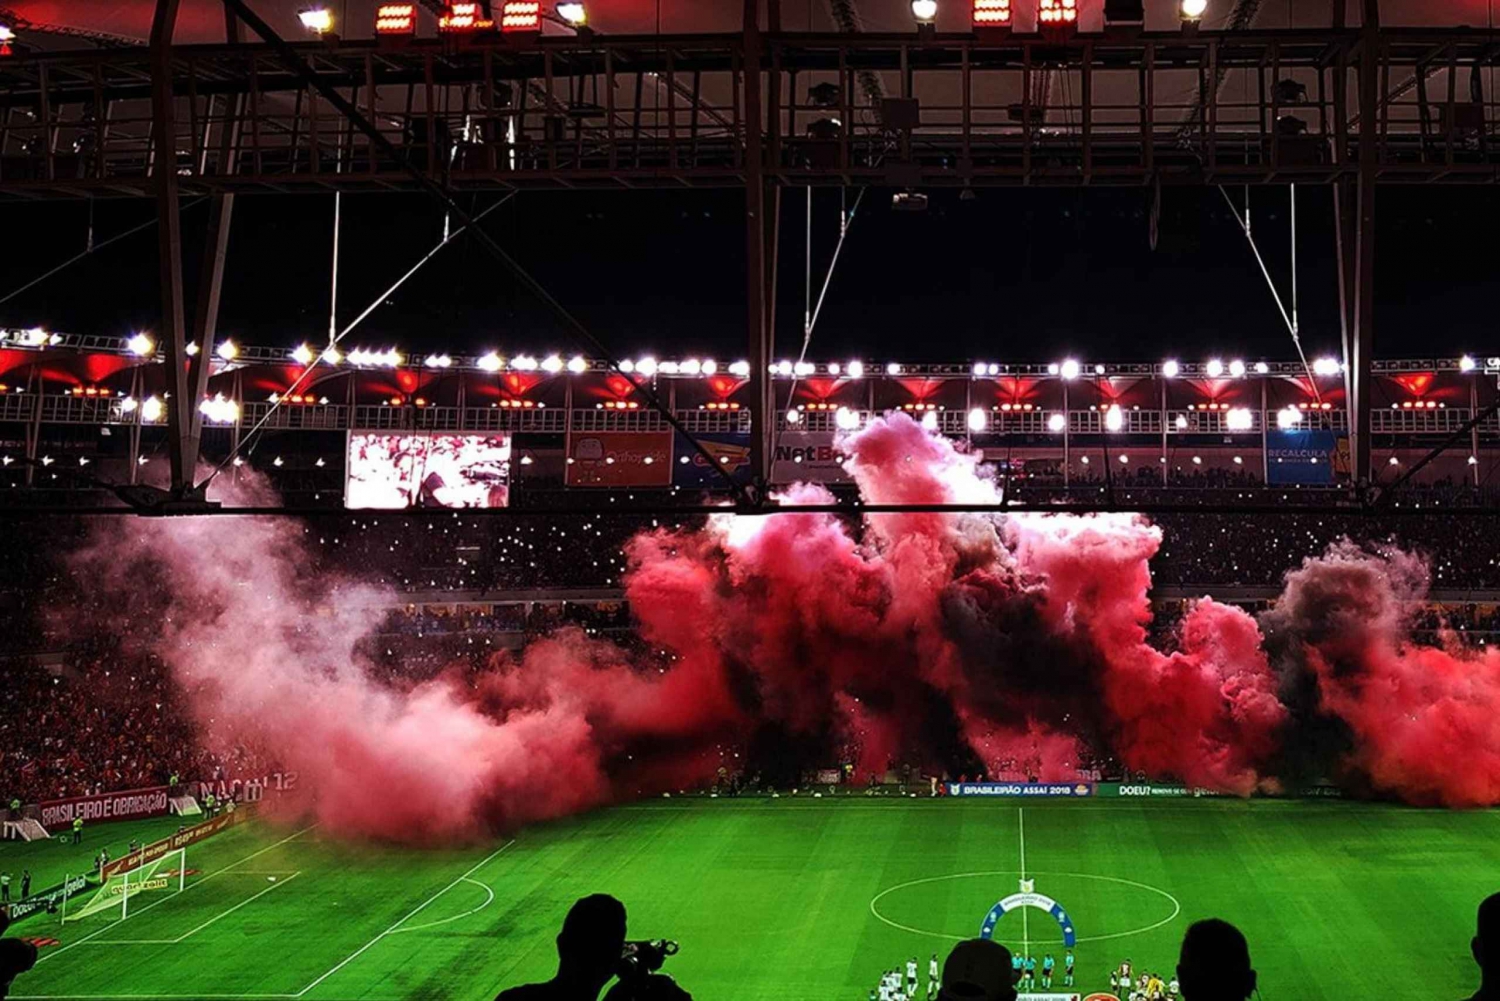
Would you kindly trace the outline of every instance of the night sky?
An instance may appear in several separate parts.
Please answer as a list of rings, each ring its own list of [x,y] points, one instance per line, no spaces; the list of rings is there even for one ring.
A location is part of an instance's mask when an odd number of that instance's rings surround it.
[[[1293,346],[1247,245],[1216,189],[1166,189],[1158,248],[1148,246],[1148,192],[980,190],[978,199],[962,203],[955,192],[934,193],[928,213],[894,213],[888,190],[870,189],[852,229],[809,354],[822,360],[853,356],[921,361],[1101,359],[1124,361],[1227,354],[1290,360]],[[742,357],[745,353],[743,198],[734,191],[520,193],[484,225],[610,348],[627,355]],[[1494,243],[1500,195],[1486,188],[1382,188],[1379,195],[1376,353],[1384,358],[1492,353]],[[326,335],[333,196],[240,196],[231,239],[220,331],[245,343],[289,346]],[[346,344],[444,350],[567,351],[576,349],[555,321],[473,242],[460,237],[350,336]],[[154,228],[98,253],[0,307],[0,324],[104,335],[153,328],[159,315]],[[442,236],[442,215],[421,195],[369,194],[345,197],[340,317],[350,319]],[[1338,351],[1337,289],[1330,189],[1300,188],[1301,329],[1310,355]],[[6,206],[6,248],[0,255],[0,296],[82,249],[89,209],[84,203]],[[796,189],[784,194],[777,356],[794,355],[802,333],[804,192]],[[1285,294],[1289,289],[1288,190],[1260,187],[1251,191],[1256,237]],[[836,239],[839,192],[815,192],[814,275],[820,281]],[[94,212],[99,241],[152,216],[149,201],[101,201]],[[206,212],[201,204],[183,213],[189,281],[195,276]],[[497,195],[464,196],[481,208]]]

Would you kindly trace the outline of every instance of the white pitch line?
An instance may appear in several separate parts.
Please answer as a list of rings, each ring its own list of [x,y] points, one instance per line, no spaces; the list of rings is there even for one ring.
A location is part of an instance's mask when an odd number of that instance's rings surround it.
[[[298,992],[292,997],[301,998],[387,936],[393,933],[408,920],[415,916],[437,899],[517,842],[512,839],[455,879],[364,945]]]
[[[1018,819],[1021,879],[1024,883],[1026,876],[1026,863],[1024,817],[1024,808],[1018,806]],[[1022,907],[1023,927],[1023,958],[1029,957],[1029,907]]]
[[[173,940],[173,944],[179,943],[228,915],[280,887],[285,885],[301,873],[298,871],[283,879],[273,883],[268,887],[224,911],[188,932]]]
[[[489,906],[496,899],[493,889],[483,883],[471,878],[466,878],[462,881],[481,888],[487,895],[487,899],[479,905],[466,911],[439,920],[418,925],[399,928],[390,934],[398,934],[426,930],[451,923],[471,916]]]
[[[9,998],[15,1001],[193,1001],[197,999],[212,999],[216,1001],[274,1001],[278,999],[295,999],[295,994],[207,994],[203,993],[185,994],[168,994],[148,993],[144,994],[87,994],[41,995],[9,994]]]
[[[197,880],[180,892],[185,892],[215,877],[276,848],[281,846],[316,827],[316,822],[279,841]],[[122,918],[84,937],[38,959],[36,966],[56,957],[79,945],[85,944],[98,935],[116,926],[127,918]],[[174,899],[181,894],[174,894],[147,905],[136,912],[136,916],[164,902]]]

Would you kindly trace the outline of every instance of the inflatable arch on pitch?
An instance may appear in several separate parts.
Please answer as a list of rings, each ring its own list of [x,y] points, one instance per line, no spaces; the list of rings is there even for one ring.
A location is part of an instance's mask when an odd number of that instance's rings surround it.
[[[1050,897],[1033,892],[1021,892],[1011,895],[997,902],[985,917],[980,930],[980,938],[991,939],[1000,919],[1008,912],[1024,907],[1035,908],[1046,912],[1056,920],[1062,930],[1065,947],[1072,948],[1076,946],[1076,933],[1071,919],[1062,906]]]

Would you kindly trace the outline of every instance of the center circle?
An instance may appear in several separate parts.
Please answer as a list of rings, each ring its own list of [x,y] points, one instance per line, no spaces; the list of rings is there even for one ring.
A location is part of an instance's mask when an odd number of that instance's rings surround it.
[[[952,941],[961,941],[976,936],[984,915],[995,902],[1016,891],[997,890],[984,905],[974,912],[974,931],[967,935],[959,935],[917,927],[897,921],[880,910],[880,902],[890,895],[916,887],[947,881],[996,877],[1020,877],[1020,870],[998,870],[957,873],[921,878],[893,885],[877,893],[870,901],[869,908],[872,915],[884,924],[910,933]],[[1152,931],[1173,921],[1181,912],[1181,902],[1170,893],[1152,885],[1119,877],[1085,873],[1049,872],[1031,872],[1026,875],[1043,883],[1049,878],[1091,880],[1134,891],[1143,891],[1161,898],[1171,905],[1171,914],[1153,923],[1120,932],[1077,936],[1077,943],[1094,942],[1122,938]],[[1073,915],[1078,915],[1079,909],[1063,895],[1056,898]],[[1051,888],[1043,885],[1036,891],[1052,896]]]

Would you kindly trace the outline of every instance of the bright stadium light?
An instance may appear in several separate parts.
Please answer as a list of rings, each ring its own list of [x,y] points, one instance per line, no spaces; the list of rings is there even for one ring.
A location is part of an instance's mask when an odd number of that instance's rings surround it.
[[[717,373],[718,365],[716,361],[712,359],[707,359],[702,362],[701,369],[701,373],[705,376],[711,376]]]
[[[1072,380],[1077,379],[1080,373],[1081,369],[1079,362],[1070,358],[1060,363],[1059,369],[1059,373],[1064,380]]]
[[[835,414],[835,419],[837,427],[842,430],[851,430],[856,429],[859,425],[859,417],[858,413],[845,407],[839,407]]]
[[[305,367],[313,361],[315,356],[309,346],[305,343],[300,345],[290,353],[290,357],[299,364]]]
[[[588,364],[584,357],[575,355],[567,361],[566,369],[573,374],[581,374],[587,370]]]
[[[584,4],[580,2],[561,2],[556,5],[556,14],[571,27],[578,28],[587,26],[587,12]]]
[[[512,369],[519,371],[535,371],[538,367],[538,362],[534,357],[527,355],[520,355],[512,359],[511,364]]]
[[[344,356],[335,345],[330,344],[322,353],[321,360],[325,363],[331,366],[337,366],[344,360]],[[400,362],[392,362],[393,367]]]
[[[1341,369],[1340,363],[1337,359],[1330,357],[1321,357],[1314,360],[1312,367],[1314,374],[1318,376],[1334,376],[1338,375]]]
[[[220,393],[211,398],[206,398],[200,402],[199,410],[207,420],[213,423],[228,424],[237,421],[240,415],[240,408],[236,402],[226,398]]]
[[[1208,361],[1205,367],[1205,371],[1208,376],[1212,378],[1218,378],[1224,373],[1224,365],[1219,359],[1215,358]]]
[[[1472,372],[1476,367],[1476,363],[1473,357],[1465,354],[1460,360],[1459,365],[1460,371],[1465,373]]]
[[[982,377],[986,374],[987,368],[986,364],[982,362],[975,362],[972,367],[972,374],[976,377]]]
[[[970,410],[968,414],[967,423],[969,430],[973,432],[982,432],[988,429],[988,416],[984,410],[976,407]]]
[[[556,374],[562,371],[564,364],[561,358],[558,355],[554,354],[546,357],[540,364],[541,369],[550,374]]]
[[[1246,372],[1246,368],[1245,364],[1242,360],[1236,359],[1229,362],[1229,372],[1232,377],[1237,378],[1242,378]]]
[[[163,413],[163,402],[157,396],[153,395],[145,400],[141,406],[141,416],[144,421],[151,422],[156,422],[161,420]]]
[[[893,376],[901,374],[901,365],[898,363],[892,362],[887,365],[886,370],[887,374]]]
[[[215,352],[219,358],[227,362],[232,361],[236,358],[239,352],[238,346],[231,340],[226,340],[219,343],[216,348]]]
[[[424,365],[429,368],[445,369],[451,367],[452,363],[452,359],[450,355],[444,354],[433,354],[427,356],[424,360]]]
[[[154,341],[144,333],[136,333],[127,340],[126,345],[128,351],[135,355],[143,357],[151,355],[155,348]]]
[[[1289,430],[1296,427],[1302,421],[1302,414],[1297,408],[1289,406],[1282,409],[1277,412],[1277,424],[1280,429],[1285,430]]]
[[[924,413],[920,423],[924,430],[931,431],[936,431],[938,428],[938,417],[936,411],[930,410]]]
[[[1065,415],[1061,413],[1053,413],[1048,420],[1048,430],[1054,433],[1061,433],[1067,428],[1067,420]]]
[[[743,360],[733,362],[729,365],[728,370],[730,374],[742,378],[747,378],[750,373],[750,367],[748,362]]]
[[[332,11],[325,7],[303,9],[298,16],[301,23],[306,30],[321,35],[325,35],[332,31],[333,23]]]
[[[1174,424],[1177,430],[1186,430],[1188,426],[1188,421],[1186,415],[1179,414],[1175,419]]]
[[[637,371],[644,376],[651,378],[656,374],[657,368],[657,363],[653,356],[645,356],[637,361],[635,366]]]
[[[800,361],[794,367],[794,374],[799,377],[811,375],[815,370],[815,365],[810,362]]]
[[[787,424],[792,425],[800,424],[802,419],[802,412],[794,408],[787,411],[785,415],[785,420]]]
[[[503,367],[503,360],[496,352],[492,351],[479,357],[476,363],[479,369],[483,371],[492,373],[497,372]]]
[[[920,24],[928,25],[934,23],[937,15],[938,7],[937,0],[911,0],[910,7],[913,18]]]
[[[701,361],[691,358],[685,360],[680,363],[679,370],[683,375],[698,375],[701,371]]]
[[[1162,375],[1166,378],[1175,378],[1179,375],[1180,369],[1179,363],[1175,360],[1166,360],[1162,366]]]
[[[1104,422],[1107,430],[1114,432],[1122,430],[1124,423],[1123,413],[1118,405],[1114,404],[1109,407],[1105,414]]]
[[[855,360],[848,363],[846,367],[847,376],[851,379],[861,379],[864,374],[864,367],[861,361]]]
[[[1226,415],[1226,427],[1231,431],[1249,431],[1253,425],[1253,419],[1252,412],[1247,408],[1233,408]]]
[[[1208,5],[1207,0],[1181,0],[1179,7],[1180,19],[1185,23],[1195,23],[1201,20],[1205,14]]]

